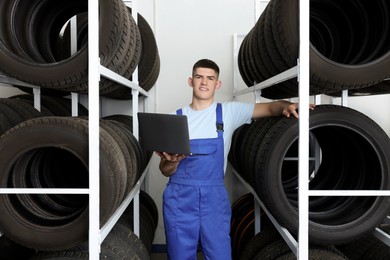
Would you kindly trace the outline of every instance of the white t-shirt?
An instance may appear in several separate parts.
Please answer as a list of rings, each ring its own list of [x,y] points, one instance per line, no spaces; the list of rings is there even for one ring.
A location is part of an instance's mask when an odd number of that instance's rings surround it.
[[[255,103],[231,102],[222,103],[222,109],[224,128],[223,136],[224,138],[224,170],[226,170],[227,158],[231,144],[232,136],[235,130],[239,127],[244,124],[250,123],[253,114]],[[210,107],[200,111],[193,110],[189,105],[182,108],[183,114],[187,116],[189,127],[189,131],[190,139],[215,138],[218,136],[216,129],[216,109],[217,103],[214,102]]]

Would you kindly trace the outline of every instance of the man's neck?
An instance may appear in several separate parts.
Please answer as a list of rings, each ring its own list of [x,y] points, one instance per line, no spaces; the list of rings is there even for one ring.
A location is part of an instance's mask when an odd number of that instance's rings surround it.
[[[191,104],[189,106],[194,110],[198,111],[203,110],[209,107],[213,104],[213,100],[201,100],[193,99]]]

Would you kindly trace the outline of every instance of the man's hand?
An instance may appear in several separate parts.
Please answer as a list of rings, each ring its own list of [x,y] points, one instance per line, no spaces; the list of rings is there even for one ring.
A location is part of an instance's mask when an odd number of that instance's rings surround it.
[[[299,108],[299,104],[297,103],[290,103],[285,106],[282,112],[282,116],[283,115],[289,118],[292,115],[297,118],[299,118],[299,116],[297,110]],[[315,106],[314,104],[309,104],[309,109],[312,110],[316,107]]]
[[[161,172],[163,173],[163,175],[168,177],[172,175],[176,172],[177,167],[180,161],[186,157],[186,155],[182,154],[171,154],[164,152],[156,152],[156,153],[161,159],[159,167]]]
[[[171,154],[164,152],[156,152],[157,155],[161,157],[160,158],[172,163],[180,162],[180,161],[186,157],[186,155],[182,154]]]

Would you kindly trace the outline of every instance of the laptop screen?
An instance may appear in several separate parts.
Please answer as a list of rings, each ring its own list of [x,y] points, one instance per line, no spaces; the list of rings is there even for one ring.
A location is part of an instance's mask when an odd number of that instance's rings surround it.
[[[146,151],[166,152],[172,154],[181,154],[190,155],[190,146],[187,117],[184,115],[165,114],[157,113],[149,113],[139,112],[138,114],[139,130],[139,139],[141,147]]]

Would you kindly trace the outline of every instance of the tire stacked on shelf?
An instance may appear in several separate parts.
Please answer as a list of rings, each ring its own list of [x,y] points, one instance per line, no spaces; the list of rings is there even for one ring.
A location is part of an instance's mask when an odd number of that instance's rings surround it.
[[[142,15],[138,13],[137,19],[138,27],[140,32],[140,36],[142,44],[141,54],[138,66],[138,78],[139,84],[145,91],[149,91],[155,83],[158,77],[160,69],[160,61],[158,49],[156,41],[152,30],[150,26],[146,20]],[[130,89],[121,87],[118,84],[116,91],[105,96],[117,99],[131,99],[132,97]],[[127,9],[131,12],[130,8]]]
[[[383,84],[384,80],[390,77],[390,32],[390,5],[387,1],[375,0],[370,2],[364,1],[310,0],[310,94],[335,94],[346,89],[362,94],[390,93],[389,84]],[[253,85],[290,68],[297,64],[299,44],[298,1],[271,0],[258,20],[256,24],[243,40],[239,51],[238,58],[239,71],[245,83],[249,86]],[[272,99],[296,97],[298,93],[298,85],[296,79],[291,79],[262,90],[262,96]]]
[[[266,259],[275,260],[273,259],[293,260],[297,259],[296,255],[294,254],[286,243],[282,238],[280,238],[268,244],[256,253],[256,255],[250,259],[257,260]],[[319,245],[310,245],[308,251],[309,259],[318,259],[325,260],[329,259],[336,260],[347,260],[349,259],[333,246]]]
[[[244,260],[254,260],[256,255],[265,247],[275,241],[280,239],[281,237],[277,230],[272,226],[268,226],[266,227],[262,227],[261,232],[260,232],[253,236],[251,240],[246,244],[239,258],[237,259]]]
[[[390,186],[390,140],[386,133],[372,120],[359,112],[349,108],[331,105],[319,105],[311,112],[309,125],[310,137],[310,157],[317,158],[317,163],[311,161],[308,175],[310,190],[388,190]],[[297,234],[298,226],[298,150],[298,120],[294,118],[279,117],[269,126],[265,119],[253,123],[247,128],[246,133],[241,141],[240,151],[236,151],[230,156],[246,154],[232,161],[234,167],[238,160],[245,176],[251,176],[249,182],[267,208],[276,219],[293,234]],[[335,244],[345,243],[367,235],[384,220],[389,211],[390,200],[386,197],[368,197],[317,196],[309,198],[309,240],[316,243]]]
[[[239,259],[242,250],[248,242],[254,235],[254,222],[255,218],[254,209],[254,199],[253,195],[249,193],[242,196],[232,204],[232,208],[231,229],[230,233],[232,249],[232,259]]]
[[[160,60],[159,56],[158,47],[152,30],[150,26],[143,16],[138,13],[138,26],[140,30],[142,43],[143,48],[142,49],[140,61],[139,66],[139,85],[148,92],[155,83],[158,77],[160,69]]]
[[[111,231],[101,245],[100,259],[130,259],[149,260],[150,258],[146,249],[141,240],[126,226],[117,222]],[[45,260],[54,259],[89,259],[88,247],[88,243],[86,242],[68,250],[52,251],[46,252],[44,251],[38,252],[29,259],[34,260],[47,259]]]
[[[372,234],[369,234],[368,236],[346,244],[337,246],[338,249],[351,260],[385,260],[390,259],[390,247],[382,241]],[[383,224],[377,227],[388,235],[390,234],[390,228],[389,224]]]
[[[121,114],[116,114],[108,116],[102,118],[110,122],[115,124],[122,129],[122,130],[128,137],[137,152],[136,154],[137,166],[137,173],[138,179],[144,171],[152,155],[152,152],[143,150],[138,141],[133,135],[133,129],[132,125],[133,121],[132,116],[125,115]]]
[[[88,39],[87,0],[56,1],[44,0],[12,0],[0,2],[0,15],[3,23],[0,29],[0,70],[11,76],[24,82],[39,86],[50,93],[61,91],[67,92],[88,93]],[[136,67],[140,65],[140,85],[148,91],[157,79],[159,71],[159,60],[157,48],[153,34],[145,19],[140,14],[140,26],[137,25],[130,12],[122,0],[99,0],[99,19],[99,37],[100,60],[102,65],[124,77],[130,79]],[[131,90],[110,80],[102,78],[99,87],[101,95],[124,99],[130,98]],[[70,20],[76,16],[77,26],[77,51],[72,54],[70,50]],[[142,44],[145,44],[145,51],[142,51]],[[140,28],[144,30],[140,33]]]
[[[158,224],[158,210],[156,205],[152,197],[145,192],[141,190],[139,195],[140,209],[140,238],[144,245],[147,251],[150,256],[152,252],[152,245],[154,237],[155,232]],[[131,202],[128,208],[124,212],[118,222],[128,227],[132,230],[134,230],[133,221],[134,212],[133,207],[133,202]]]
[[[0,139],[0,166],[2,170],[0,176],[0,187],[5,188],[88,188],[88,120],[84,117],[66,117],[50,116],[30,119],[24,121],[5,132]],[[88,238],[88,195],[80,194],[2,194],[0,198],[2,213],[0,217],[0,230],[8,237],[22,246],[39,250],[59,250],[73,248]],[[126,126],[120,127],[120,123],[102,119],[100,125],[100,221],[101,226],[106,222],[130,191],[138,177],[139,166],[136,154],[139,153],[139,146],[135,145],[130,131],[125,132]],[[9,99],[13,101],[22,101],[15,99]]]
[[[41,110],[49,115],[62,116],[71,116],[71,100],[67,98],[58,97],[54,96],[40,95],[41,103]],[[34,105],[34,96],[30,94],[18,94],[20,95],[11,96],[10,99],[14,99],[22,101],[32,106]],[[78,114],[81,116],[88,116],[88,111],[82,104],[78,103]]]
[[[254,215],[250,217],[247,213],[244,218],[240,218],[238,225],[232,226],[232,233],[239,237],[238,243],[236,243],[232,240],[233,253],[235,248],[237,253],[233,255],[232,259],[237,260],[259,260],[266,259],[270,260],[277,259],[296,259],[295,255],[284,241],[276,228],[265,219],[261,215],[261,230],[258,234],[254,235],[254,227],[248,224],[247,218],[251,222],[255,221]],[[310,259],[335,259],[349,259],[333,245],[322,245],[311,243],[309,246],[309,255]],[[232,209],[235,209],[237,215],[245,214],[247,210],[244,204],[251,203],[253,207],[254,199],[250,194],[246,194],[238,199],[233,205]],[[264,224],[263,219],[267,221]],[[240,226],[246,227],[241,229]],[[240,204],[243,208],[241,209]]]
[[[5,235],[0,236],[0,259],[5,260],[24,259],[28,259],[35,254],[35,250],[28,248],[27,248],[16,243],[10,239]]]
[[[4,134],[8,130],[14,126],[28,119],[34,118],[42,116],[49,116],[54,115],[46,109],[41,112],[35,109],[32,105],[27,103],[20,100],[4,98],[0,98],[0,135]]]
[[[243,195],[235,201],[232,205],[232,209],[231,230],[230,234],[232,247],[232,259],[242,259],[242,253],[247,244],[252,240],[255,233],[255,203],[253,194],[249,193]],[[261,214],[260,219],[261,229],[266,228],[272,226],[269,220],[265,214]]]

